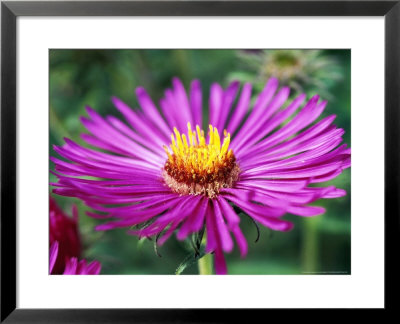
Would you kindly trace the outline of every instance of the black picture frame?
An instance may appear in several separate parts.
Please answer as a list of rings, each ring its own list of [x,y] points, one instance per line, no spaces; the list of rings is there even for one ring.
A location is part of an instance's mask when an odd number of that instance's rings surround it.
[[[223,309],[82,309],[20,309],[16,308],[16,183],[16,137],[17,133],[16,116],[16,43],[17,39],[16,20],[18,16],[384,16],[385,22],[385,256],[385,310],[394,310],[397,306],[395,295],[398,279],[396,260],[398,256],[400,201],[399,189],[400,175],[399,168],[400,144],[399,140],[400,114],[400,0],[394,1],[99,1],[2,1],[1,6],[1,322],[10,323],[113,323],[172,322],[176,323],[221,322],[232,322],[239,314],[267,320],[269,309],[237,309],[233,310]]]

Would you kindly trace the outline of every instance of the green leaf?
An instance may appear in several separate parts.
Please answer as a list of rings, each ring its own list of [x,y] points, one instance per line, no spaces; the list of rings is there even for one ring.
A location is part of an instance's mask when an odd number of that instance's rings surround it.
[[[186,268],[192,265],[202,258],[202,257],[206,255],[204,246],[203,248],[202,246],[198,254],[194,253],[190,253],[190,254],[186,256],[179,266],[177,268],[175,272],[176,275],[180,275]]]

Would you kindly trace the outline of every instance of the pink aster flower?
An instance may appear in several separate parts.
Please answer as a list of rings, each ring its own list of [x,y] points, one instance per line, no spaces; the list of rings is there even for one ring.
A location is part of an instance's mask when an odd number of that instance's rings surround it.
[[[98,261],[94,261],[88,264],[87,264],[86,260],[82,260],[78,262],[78,258],[74,257],[66,259],[64,263],[65,267],[61,274],[68,275],[95,275],[99,274],[101,269],[101,265]],[[60,258],[59,251],[59,241],[54,241],[50,247],[49,258],[49,274],[60,274],[55,272],[55,266],[57,262]]]
[[[251,106],[251,84],[244,84],[239,95],[239,82],[233,82],[225,90],[218,84],[211,85],[209,103],[208,137],[203,130],[203,103],[201,86],[198,80],[192,82],[188,96],[180,80],[174,78],[172,89],[165,90],[165,97],[160,100],[160,112],[144,88],[137,88],[136,93],[141,109],[135,111],[119,99],[113,97],[113,103],[126,119],[126,123],[112,116],[103,117],[87,106],[88,118],[82,116],[81,121],[90,134],[83,134],[82,139],[93,148],[82,146],[69,139],[63,147],[54,146],[54,150],[68,161],[53,158],[58,179],[54,192],[60,195],[80,198],[98,213],[89,212],[92,217],[112,220],[96,227],[99,231],[127,227],[130,234],[149,237],[156,236],[158,244],[162,245],[174,232],[180,241],[192,233],[199,236],[206,232],[206,253],[214,252],[216,274],[227,274],[224,252],[229,252],[234,248],[233,235],[243,258],[247,253],[247,242],[240,228],[240,219],[236,210],[243,211],[259,223],[274,230],[287,231],[294,225],[281,217],[288,213],[308,217],[324,213],[324,208],[308,205],[321,198],[334,198],[344,196],[346,191],[331,186],[319,187],[314,185],[332,179],[350,166],[350,150],[345,144],[341,144],[344,131],[333,124],[334,115],[317,121],[327,103],[315,95],[303,105],[306,97],[303,93],[288,103],[289,87],[278,88],[278,81],[272,77]]]
[[[56,203],[54,199],[50,196],[49,199],[50,203],[49,224],[49,242],[50,246],[57,241],[58,243],[58,258],[54,266],[53,273],[63,273],[65,266],[65,261],[73,257],[79,258],[81,253],[81,246],[78,228],[78,213],[75,204],[72,209],[72,217],[66,216]]]

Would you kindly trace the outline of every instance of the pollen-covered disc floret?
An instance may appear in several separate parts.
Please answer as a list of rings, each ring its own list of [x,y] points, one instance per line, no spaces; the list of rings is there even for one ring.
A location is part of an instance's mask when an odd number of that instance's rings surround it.
[[[209,139],[207,144],[204,132],[197,124],[195,131],[192,131],[190,123],[188,123],[188,135],[182,134],[174,127],[174,134],[171,134],[171,139],[170,150],[164,146],[168,158],[164,165],[163,176],[166,184],[174,191],[180,194],[191,195],[197,195],[202,194],[212,198],[216,196],[221,188],[227,188],[232,187],[233,183],[238,179],[239,168],[232,150],[233,149],[229,149],[230,139],[230,134],[224,131],[224,137],[222,143],[217,129],[209,124]]]

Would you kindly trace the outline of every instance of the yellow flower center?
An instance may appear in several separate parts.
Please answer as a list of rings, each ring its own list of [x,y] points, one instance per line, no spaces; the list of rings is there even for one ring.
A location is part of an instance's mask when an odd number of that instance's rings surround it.
[[[195,195],[202,194],[212,198],[218,194],[220,188],[224,188],[231,187],[233,183],[238,178],[239,170],[233,151],[229,149],[230,139],[230,134],[224,130],[224,137],[222,143],[217,129],[209,124],[209,140],[207,145],[204,131],[197,125],[195,130],[192,131],[190,122],[188,125],[188,134],[180,134],[178,130],[174,127],[174,134],[171,134],[171,138],[170,151],[167,146],[163,146],[168,157],[164,165],[163,176],[166,184],[175,192],[182,194],[190,194]]]

